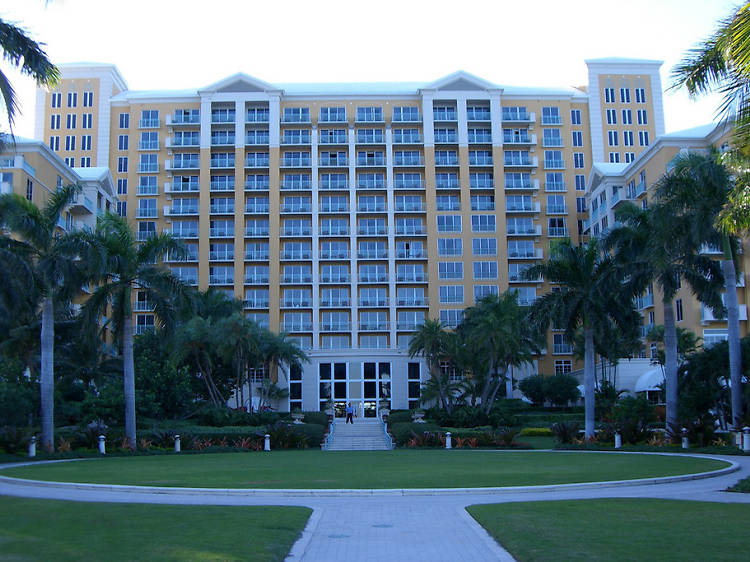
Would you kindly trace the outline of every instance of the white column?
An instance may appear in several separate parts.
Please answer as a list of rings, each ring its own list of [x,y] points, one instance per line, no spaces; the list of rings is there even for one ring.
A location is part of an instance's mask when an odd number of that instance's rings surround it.
[[[433,110],[434,92],[423,92],[422,95],[423,126],[424,144],[425,147],[434,147],[434,119]]]
[[[280,122],[281,118],[280,113],[280,95],[269,95],[269,146],[272,148],[278,148],[280,145]]]
[[[389,125],[385,130],[386,150],[386,182],[387,192],[386,196],[387,210],[387,218],[388,228],[387,233],[388,239],[387,243],[388,253],[388,289],[390,344],[391,349],[396,347],[396,274],[395,255],[396,251],[395,246],[395,206],[394,183],[393,156],[393,138],[392,129]]]
[[[458,121],[457,126],[458,146],[468,146],[468,130],[467,115],[466,98],[463,96],[456,96],[457,115]]]
[[[357,321],[358,311],[357,289],[358,285],[357,258],[357,242],[356,203],[356,157],[355,130],[353,126],[349,126],[348,133],[349,173],[350,179],[349,183],[350,205],[349,215],[350,229],[350,308],[351,330],[350,335],[351,339],[352,349],[358,347],[357,341],[358,327],[355,323]]]
[[[312,220],[311,218],[312,236],[312,307],[313,329],[312,336],[314,347],[318,348],[319,334],[320,300],[320,265],[319,254],[320,248],[319,231],[318,166],[318,131],[317,126],[313,126],[311,134],[312,193],[311,200]]]
[[[498,91],[490,93],[490,107],[491,125],[492,145],[501,147],[503,145],[502,126],[501,92]]]
[[[210,148],[211,118],[211,101],[209,97],[205,96],[201,97],[200,118],[200,148]]]

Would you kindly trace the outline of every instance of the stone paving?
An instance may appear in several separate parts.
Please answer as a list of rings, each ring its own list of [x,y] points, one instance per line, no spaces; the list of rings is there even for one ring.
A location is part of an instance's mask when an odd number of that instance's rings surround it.
[[[493,561],[514,560],[465,512],[465,507],[472,504],[573,499],[617,498],[654,498],[739,503],[750,503],[750,494],[727,493],[723,491],[741,479],[750,476],[750,457],[718,457],[738,464],[740,470],[712,478],[662,483],[641,484],[609,483],[587,487],[565,486],[499,490],[493,494],[480,490],[410,494],[376,491],[369,495],[316,495],[303,491],[255,495],[238,492],[171,490],[167,493],[130,487],[77,485],[41,486],[0,477],[0,494],[39,498],[102,502],[235,505],[295,505],[311,507],[314,511],[301,537],[295,544],[286,560],[311,562],[355,559],[364,562],[385,560],[434,561]]]

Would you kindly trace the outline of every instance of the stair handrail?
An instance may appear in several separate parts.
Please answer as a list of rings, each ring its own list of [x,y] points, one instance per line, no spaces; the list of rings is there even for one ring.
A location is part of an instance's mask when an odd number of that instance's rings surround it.
[[[324,440],[321,448],[324,450],[328,450],[333,440],[333,436],[335,428],[335,415],[331,417],[331,420],[328,426],[328,433]]]
[[[394,447],[392,437],[388,431],[388,427],[387,422],[384,418],[381,418],[382,425],[384,433],[385,438],[385,442],[388,449],[393,449]]]

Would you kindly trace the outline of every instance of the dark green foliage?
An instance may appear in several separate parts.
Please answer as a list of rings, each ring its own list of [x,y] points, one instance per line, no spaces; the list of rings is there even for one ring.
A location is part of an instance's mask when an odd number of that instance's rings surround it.
[[[502,399],[495,402],[488,415],[479,406],[463,406],[456,408],[449,415],[445,410],[438,408],[433,408],[427,411],[427,418],[441,426],[460,427],[467,427],[490,426],[495,427],[516,425],[516,414],[527,409],[528,405],[519,399]]]
[[[223,406],[213,406],[206,403],[201,406],[192,418],[197,424],[209,426],[238,426],[247,425],[258,426],[276,423],[282,416],[282,414],[268,411],[262,412],[248,413],[243,410],[236,410]]]
[[[530,400],[536,405],[543,405],[545,401],[544,380],[545,379],[544,375],[538,374],[527,377],[520,381],[518,385],[519,390]]]
[[[23,452],[23,451],[28,445],[32,436],[32,432],[28,429],[11,426],[0,427],[0,451],[11,454]]]
[[[38,423],[39,415],[39,386],[38,381],[34,379],[30,380],[25,377],[23,364],[19,360],[0,358],[0,425],[25,426]]]
[[[440,430],[439,426],[429,423],[422,423],[401,422],[391,424],[390,428],[390,432],[394,440],[398,445],[402,445],[408,441],[412,436],[412,434],[420,435],[426,432],[436,432]]]
[[[557,422],[552,425],[551,429],[555,437],[559,443],[566,444],[572,443],[574,439],[577,439],[580,426],[577,422]]]
[[[323,426],[327,426],[329,422],[328,419],[328,415],[324,412],[305,412],[303,421],[307,424],[315,424]]]
[[[623,442],[634,444],[645,441],[650,437],[651,433],[649,426],[652,422],[656,421],[653,405],[649,403],[645,396],[642,395],[638,397],[629,396],[622,398],[612,410],[614,420],[616,425],[622,436]]]
[[[580,392],[578,389],[578,381],[574,376],[567,374],[559,374],[550,377],[546,377],[544,381],[544,393],[548,401],[555,406],[567,406],[568,403],[577,401],[580,397]]]
[[[750,476],[740,481],[736,484],[728,489],[727,491],[734,492],[746,493],[750,493]]]
[[[614,384],[607,380],[600,381],[599,387],[596,391],[595,395],[596,407],[596,416],[598,420],[611,418],[611,412],[617,402],[625,391],[617,389]]]
[[[255,435],[262,438],[267,433],[270,437],[270,444],[272,449],[306,448],[311,446],[311,440],[309,436],[317,434],[319,429],[320,439],[314,445],[318,445],[323,434],[323,428],[314,424],[303,424],[297,426],[280,421],[268,426],[264,430],[260,431]],[[316,426],[310,429],[298,430],[295,427],[302,427],[306,425]]]
[[[390,424],[398,423],[411,422],[412,418],[413,410],[391,410],[389,416],[388,420]]]

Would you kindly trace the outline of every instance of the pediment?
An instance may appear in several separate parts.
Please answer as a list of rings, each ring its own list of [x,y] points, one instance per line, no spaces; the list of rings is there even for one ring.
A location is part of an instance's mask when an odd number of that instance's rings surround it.
[[[475,91],[482,90],[482,91],[499,89],[501,87],[464,71],[458,71],[427,85],[425,89],[453,91]]]
[[[255,92],[261,92],[278,91],[278,87],[243,73],[238,73],[208,86],[202,89],[201,92],[222,93]]]

